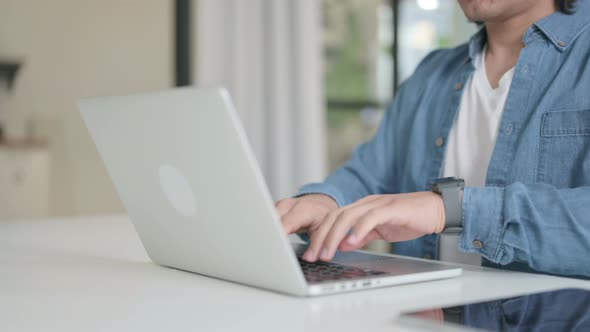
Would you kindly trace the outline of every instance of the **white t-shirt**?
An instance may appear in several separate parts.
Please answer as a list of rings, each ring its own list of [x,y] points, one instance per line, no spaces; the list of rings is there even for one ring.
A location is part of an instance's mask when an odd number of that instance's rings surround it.
[[[465,186],[474,187],[485,187],[487,170],[495,145],[502,114],[514,73],[514,67],[506,72],[499,81],[499,85],[495,90],[491,85],[488,79],[485,67],[485,58],[486,48],[474,59],[475,72],[465,86],[460,105],[459,111],[449,135],[445,160],[443,166],[443,177],[455,176],[465,180]],[[459,236],[442,235],[439,250],[441,260],[451,261],[479,265],[481,258],[477,255],[460,253],[457,248]],[[452,238],[454,242],[448,243]]]

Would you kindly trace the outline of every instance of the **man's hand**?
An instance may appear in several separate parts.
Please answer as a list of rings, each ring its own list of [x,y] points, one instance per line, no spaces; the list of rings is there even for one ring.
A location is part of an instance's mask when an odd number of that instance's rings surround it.
[[[309,194],[296,198],[284,199],[274,203],[280,217],[285,231],[288,235],[299,232],[308,231],[311,235],[318,228],[328,214],[332,211],[338,209],[338,204],[329,196],[321,194]]]
[[[337,249],[344,251],[355,250],[376,239],[380,239],[392,242],[411,240],[427,234],[439,233],[444,229],[445,219],[444,203],[441,196],[432,192],[417,192],[417,193],[381,195],[368,196],[352,204],[339,209],[333,210],[326,215],[325,220],[315,223],[317,229],[311,234],[311,243],[303,258],[312,262],[318,260],[328,261],[332,259]]]

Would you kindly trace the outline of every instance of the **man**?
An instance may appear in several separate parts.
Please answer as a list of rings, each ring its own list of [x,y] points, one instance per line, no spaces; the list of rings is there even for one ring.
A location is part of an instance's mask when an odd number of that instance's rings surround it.
[[[453,49],[435,51],[424,59],[410,78],[402,84],[394,102],[387,112],[375,137],[355,150],[352,159],[322,182],[303,186],[296,197],[279,201],[276,205],[287,233],[307,231],[312,238],[304,259],[311,261],[332,259],[336,250],[354,250],[377,238],[394,242],[395,253],[413,256],[438,258],[439,233],[455,229],[461,233],[456,248],[463,252],[482,254],[484,266],[575,276],[590,276],[590,0],[457,0],[469,20],[482,23],[483,27],[468,43]],[[465,179],[465,190],[460,180],[440,180],[449,176]]]

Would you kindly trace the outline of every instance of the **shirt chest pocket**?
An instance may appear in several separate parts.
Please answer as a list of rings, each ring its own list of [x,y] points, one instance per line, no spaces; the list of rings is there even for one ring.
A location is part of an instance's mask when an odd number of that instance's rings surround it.
[[[584,110],[560,111],[548,112],[543,115],[541,126],[541,136],[539,162],[537,177],[538,182],[550,184],[558,188],[569,188],[590,185],[590,109]]]

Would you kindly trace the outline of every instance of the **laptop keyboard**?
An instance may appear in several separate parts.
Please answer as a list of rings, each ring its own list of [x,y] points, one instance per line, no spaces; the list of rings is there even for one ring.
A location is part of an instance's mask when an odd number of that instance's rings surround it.
[[[318,282],[351,279],[360,279],[378,276],[387,274],[385,272],[366,269],[362,269],[329,262],[318,261],[314,263],[307,262],[300,257],[298,257],[299,263],[308,282]]]

